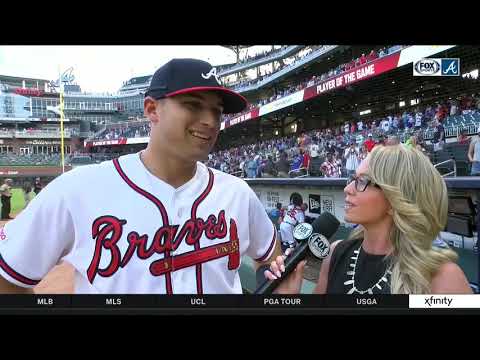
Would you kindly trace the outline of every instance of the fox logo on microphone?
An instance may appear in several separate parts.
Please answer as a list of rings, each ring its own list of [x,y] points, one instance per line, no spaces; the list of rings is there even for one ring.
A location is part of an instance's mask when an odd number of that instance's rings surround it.
[[[308,243],[310,250],[317,258],[321,258],[322,259],[328,256],[328,255],[330,251],[330,244],[325,236],[321,234],[313,234],[310,238]]]

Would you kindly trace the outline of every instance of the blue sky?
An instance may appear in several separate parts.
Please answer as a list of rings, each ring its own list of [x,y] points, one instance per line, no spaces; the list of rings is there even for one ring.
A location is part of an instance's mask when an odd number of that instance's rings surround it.
[[[196,58],[208,61],[213,65],[218,65],[235,62],[235,55],[233,51],[220,46],[0,46],[0,75],[4,75],[53,80],[58,78],[59,69],[65,70],[70,67],[74,67],[75,82],[79,84],[83,91],[90,92],[116,92],[124,82],[134,76],[150,75],[159,67],[173,58]],[[272,47],[271,46],[255,46],[249,50],[249,55]]]

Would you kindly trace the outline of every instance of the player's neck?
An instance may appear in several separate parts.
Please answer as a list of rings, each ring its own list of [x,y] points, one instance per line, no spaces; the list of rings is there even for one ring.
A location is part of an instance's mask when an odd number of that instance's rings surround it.
[[[196,169],[196,162],[190,162],[186,163],[175,159],[162,158],[161,160],[153,154],[152,150],[148,147],[143,151],[141,153],[140,158],[144,165],[152,174],[173,187],[177,188],[188,182],[195,175]]]

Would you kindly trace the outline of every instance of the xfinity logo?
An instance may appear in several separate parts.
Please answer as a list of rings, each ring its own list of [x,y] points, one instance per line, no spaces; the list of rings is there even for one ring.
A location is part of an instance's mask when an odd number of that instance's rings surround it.
[[[460,76],[460,58],[429,58],[427,59],[422,59],[418,61],[413,63],[413,76]]]

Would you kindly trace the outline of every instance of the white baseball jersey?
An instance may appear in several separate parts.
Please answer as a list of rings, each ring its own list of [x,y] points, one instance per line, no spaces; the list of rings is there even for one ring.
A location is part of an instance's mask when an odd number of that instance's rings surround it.
[[[0,274],[9,281],[22,287],[33,287],[62,259],[75,267],[75,293],[174,294],[243,293],[238,272],[241,257],[246,254],[259,262],[268,259],[273,253],[276,239],[274,226],[255,194],[242,179],[208,168],[198,161],[195,176],[185,184],[176,189],[151,174],[145,167],[138,153],[121,157],[117,160],[76,168],[55,179],[13,220],[0,229]]]

